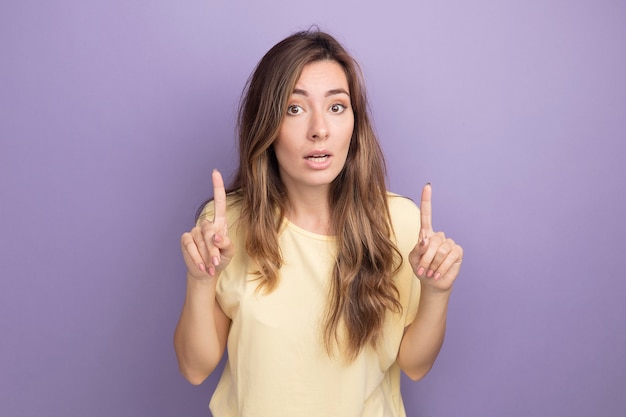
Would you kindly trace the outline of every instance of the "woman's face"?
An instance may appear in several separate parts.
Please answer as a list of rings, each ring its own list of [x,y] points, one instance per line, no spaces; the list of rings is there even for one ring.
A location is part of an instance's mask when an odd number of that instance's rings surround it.
[[[280,175],[288,193],[303,191],[307,188],[314,189],[327,188],[343,169],[347,156],[354,127],[354,115],[351,106],[350,93],[347,78],[342,67],[335,61],[326,60],[311,63],[305,66],[289,99],[287,112],[280,127],[278,136],[273,145],[279,166]]]

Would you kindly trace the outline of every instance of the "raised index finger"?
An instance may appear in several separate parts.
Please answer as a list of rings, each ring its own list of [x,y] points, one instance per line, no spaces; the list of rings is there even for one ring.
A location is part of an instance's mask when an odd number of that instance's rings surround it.
[[[428,238],[433,232],[432,223],[432,207],[431,203],[432,193],[432,188],[430,182],[424,186],[422,191],[420,207],[421,229],[421,238],[424,239]]]
[[[226,214],[226,195],[224,183],[221,174],[218,170],[213,170],[212,177],[213,187],[214,189],[213,193],[214,201],[214,223],[225,222]]]

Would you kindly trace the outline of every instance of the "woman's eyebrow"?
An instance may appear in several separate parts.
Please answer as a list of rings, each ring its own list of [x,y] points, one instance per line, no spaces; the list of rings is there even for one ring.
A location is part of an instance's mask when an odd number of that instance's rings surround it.
[[[325,95],[327,97],[333,95],[344,94],[348,96],[350,96],[350,94],[345,89],[341,88],[337,89],[333,89],[328,91]]]
[[[325,93],[325,97],[329,97],[329,96],[341,94],[345,94],[348,96],[350,96],[347,90],[346,90],[342,88],[337,88],[339,89],[332,89],[328,91]],[[294,89],[292,94],[302,95],[303,96],[308,97],[309,93],[305,90],[301,89]]]

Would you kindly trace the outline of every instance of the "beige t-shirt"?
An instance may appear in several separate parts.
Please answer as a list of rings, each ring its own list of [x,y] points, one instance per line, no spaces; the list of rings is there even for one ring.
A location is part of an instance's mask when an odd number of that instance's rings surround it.
[[[258,284],[249,273],[249,265],[237,227],[237,213],[232,209],[228,209],[230,236],[239,250],[226,270],[222,272],[217,285],[217,299],[224,312],[232,321],[227,343],[228,361],[210,403],[210,409],[216,417],[405,417],[400,391],[400,370],[395,362],[404,329],[415,317],[421,287],[408,262],[408,254],[417,242],[420,221],[419,209],[408,199],[390,193],[389,204],[397,245],[403,257],[403,264],[395,277],[402,307],[402,314],[388,314],[382,337],[377,347],[366,347],[353,362],[347,363],[340,354],[330,356],[323,345],[321,326],[336,249],[334,237],[314,234],[286,221],[279,238],[284,263],[280,271],[279,284],[269,295],[255,290]]]

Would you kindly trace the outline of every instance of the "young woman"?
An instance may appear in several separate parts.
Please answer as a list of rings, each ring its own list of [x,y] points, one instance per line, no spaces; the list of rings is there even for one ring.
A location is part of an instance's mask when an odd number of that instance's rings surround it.
[[[463,251],[453,240],[433,231],[431,221],[431,186],[424,186],[420,211],[412,201],[386,191],[384,158],[369,121],[364,85],[357,63],[333,37],[317,30],[294,34],[274,46],[261,60],[247,85],[239,116],[239,165],[234,183],[226,191],[220,172],[213,172],[214,200],[205,206],[193,230],[182,235],[181,246],[187,269],[187,294],[175,334],[175,346],[181,372],[192,384],[199,384],[213,371],[228,346],[228,360],[210,404],[214,417],[341,416],[403,417],[405,413],[400,393],[400,369],[416,381],[431,369],[444,339],[447,307],[452,285],[459,272]]]

